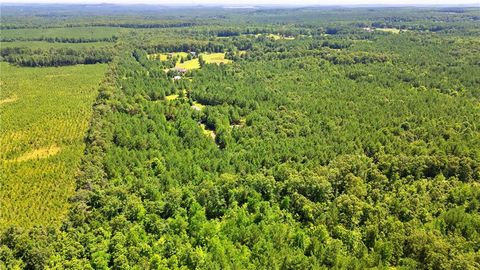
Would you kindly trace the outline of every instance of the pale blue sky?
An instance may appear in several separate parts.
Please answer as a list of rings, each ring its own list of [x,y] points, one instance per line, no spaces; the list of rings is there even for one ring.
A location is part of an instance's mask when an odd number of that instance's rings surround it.
[[[367,4],[372,5],[379,4],[396,5],[400,4],[411,5],[453,5],[468,4],[478,6],[480,6],[480,0],[337,0],[333,1],[329,0],[250,0],[226,0],[222,1],[216,0],[0,0],[0,3],[76,3],[80,4],[87,3],[95,4],[104,3],[135,4],[156,4],[169,5],[182,4],[180,5],[191,4],[195,5],[202,4],[237,5],[263,5],[267,4],[288,5],[304,6],[313,5],[350,5]]]

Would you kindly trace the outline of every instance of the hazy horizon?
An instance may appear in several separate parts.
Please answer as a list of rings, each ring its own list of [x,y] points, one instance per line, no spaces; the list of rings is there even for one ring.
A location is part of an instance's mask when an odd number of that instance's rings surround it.
[[[270,5],[293,6],[327,6],[350,5],[398,5],[421,6],[429,5],[434,6],[450,5],[454,6],[463,5],[467,5],[480,6],[480,0],[473,1],[465,0],[458,1],[448,0],[424,0],[420,1],[414,0],[375,0],[371,1],[359,0],[340,0],[335,2],[322,0],[313,0],[299,1],[294,3],[288,0],[260,0],[256,1],[248,0],[229,0],[225,1],[207,0],[142,0],[138,1],[126,0],[103,0],[99,1],[93,0],[40,0],[36,1],[28,0],[8,0],[6,1],[0,0],[0,4],[139,4],[162,5],[168,5],[172,6],[179,5],[210,5],[233,6],[262,6]]]

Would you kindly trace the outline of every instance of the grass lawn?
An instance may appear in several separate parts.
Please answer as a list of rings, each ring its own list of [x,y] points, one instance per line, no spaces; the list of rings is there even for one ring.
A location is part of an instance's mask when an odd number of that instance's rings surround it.
[[[177,62],[176,67],[177,68],[183,68],[189,70],[195,69],[199,69],[200,68],[200,64],[198,59],[191,59],[193,60],[188,60],[183,63]]]
[[[398,34],[400,33],[400,29],[392,28],[377,28],[374,30],[378,31],[387,32],[391,33]]]
[[[225,53],[213,53],[211,54],[201,54],[206,63],[211,64],[209,63],[216,64],[227,64],[233,62],[229,59],[225,59]]]
[[[179,95],[178,94],[175,94],[171,95],[165,96],[165,98],[168,102],[169,101],[175,100],[179,98]]]

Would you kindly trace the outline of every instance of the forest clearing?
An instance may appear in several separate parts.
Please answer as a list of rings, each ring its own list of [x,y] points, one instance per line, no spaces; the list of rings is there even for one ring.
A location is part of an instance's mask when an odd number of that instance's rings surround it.
[[[21,162],[30,160],[35,159],[40,159],[49,157],[54,155],[58,153],[61,149],[60,147],[54,146],[49,146],[51,147],[47,147],[35,149],[20,156],[12,160],[5,160],[8,162]]]
[[[174,69],[179,70],[191,70],[200,69],[200,58],[207,64],[228,64],[233,61],[225,58],[225,53],[202,53],[198,54],[183,52],[173,52],[171,53],[162,53],[148,54],[147,57],[148,59],[153,60],[166,61],[173,60],[175,64]],[[167,72],[172,69],[165,69],[166,73]]]

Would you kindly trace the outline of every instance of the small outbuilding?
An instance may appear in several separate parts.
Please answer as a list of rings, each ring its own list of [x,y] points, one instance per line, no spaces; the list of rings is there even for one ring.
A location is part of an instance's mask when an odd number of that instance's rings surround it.
[[[178,76],[174,76],[173,79],[176,81],[182,79],[182,77],[177,75]]]

